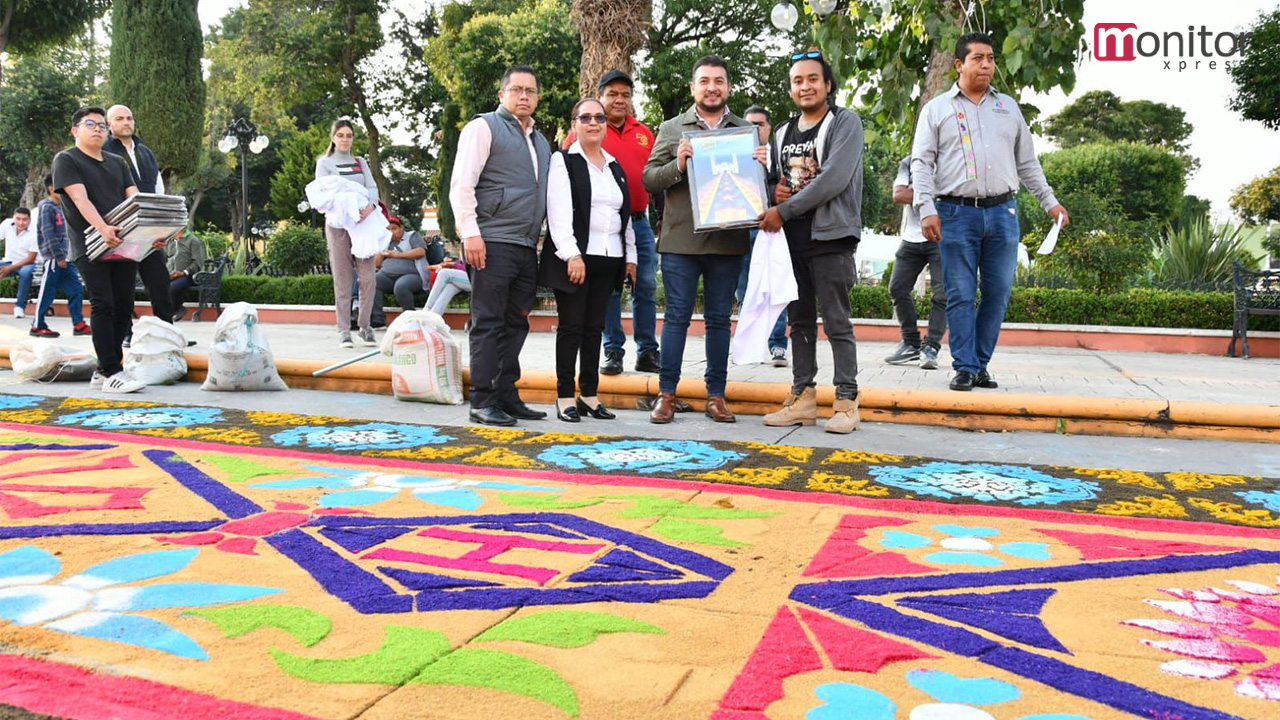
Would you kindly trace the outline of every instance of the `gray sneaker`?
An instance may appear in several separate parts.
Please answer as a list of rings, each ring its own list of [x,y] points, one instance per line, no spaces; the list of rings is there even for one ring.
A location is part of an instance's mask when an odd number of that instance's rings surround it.
[[[772,365],[775,367],[786,367],[788,363],[785,349],[781,347],[775,347],[770,349]]]
[[[921,350],[920,346],[911,344],[904,341],[897,348],[893,353],[885,358],[884,361],[889,364],[901,364],[914,361],[919,359],[921,355]]]
[[[363,345],[370,347],[376,346],[377,342],[373,330],[368,327],[359,329],[359,338]]]
[[[933,370],[938,368],[938,357],[939,349],[929,345],[925,345],[922,349],[921,354],[921,359],[920,368],[927,370]]]
[[[339,347],[344,348],[353,348],[354,345],[350,331],[340,331]]]

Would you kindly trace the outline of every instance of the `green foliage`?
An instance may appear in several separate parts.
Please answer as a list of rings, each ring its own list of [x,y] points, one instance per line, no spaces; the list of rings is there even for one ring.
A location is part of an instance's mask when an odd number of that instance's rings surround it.
[[[1273,221],[1280,222],[1280,166],[1276,166],[1269,174],[1255,178],[1235,190],[1230,199],[1230,206],[1244,221],[1254,224],[1261,224]]]
[[[1236,93],[1228,104],[1231,109],[1241,113],[1244,118],[1261,122],[1269,129],[1280,130],[1280,52],[1276,52],[1280,44],[1280,6],[1268,12],[1260,13],[1254,24],[1245,31],[1253,33],[1243,57],[1227,70],[1235,85]]]
[[[422,208],[436,203],[435,175],[436,169],[434,154],[423,148],[415,146],[397,145],[385,148],[383,156],[385,170],[391,186],[391,201],[389,206],[393,215],[403,218],[407,227],[417,228],[422,218]]]
[[[59,48],[43,54],[22,56],[8,73],[0,90],[0,146],[9,158],[25,168],[48,168],[54,155],[72,143],[69,132],[71,116],[90,92],[90,80],[84,56],[71,50]]]
[[[901,208],[893,202],[892,189],[900,156],[892,151],[887,141],[866,144],[863,159],[863,189],[861,210],[863,227],[889,234],[897,234],[901,220]]]
[[[1263,241],[1263,247],[1273,260],[1280,260],[1280,227],[1275,227]]]
[[[192,231],[202,242],[205,248],[206,258],[218,258],[226,254],[230,241],[227,234],[214,228],[210,228],[203,231]]]
[[[1211,201],[1194,195],[1184,195],[1179,215],[1172,223],[1174,230],[1188,227],[1197,220],[1208,220],[1211,210]]]
[[[304,130],[287,134],[279,143],[280,168],[270,178],[271,215],[279,219],[310,220],[310,211],[298,211],[299,204],[306,199],[305,186],[314,180],[317,158],[326,152],[330,142],[329,125],[318,123]],[[358,156],[364,155],[367,150],[367,140],[363,133],[358,132],[352,151]]]
[[[1058,198],[1070,211],[1071,223],[1062,230],[1056,250],[1050,255],[1034,256],[1036,269],[1069,278],[1079,287],[1104,292],[1116,292],[1129,285],[1146,267],[1150,258],[1149,226],[1126,218],[1117,203],[1106,196],[1095,195],[1087,190],[1074,190],[1075,185],[1058,185],[1073,188]],[[1022,209],[1032,230],[1023,237],[1029,253],[1035,253],[1051,225],[1050,217],[1024,192],[1022,198],[1029,206]]]
[[[226,275],[222,283],[222,301],[224,305],[239,301],[255,304],[279,304],[332,306],[335,302],[331,275],[313,275],[274,277],[255,275]]]
[[[321,231],[304,225],[288,222],[268,237],[262,259],[267,265],[294,275],[303,275],[311,271],[315,267],[329,262],[327,244]]]
[[[452,101],[445,104],[441,118],[441,133],[440,152],[438,156],[438,167],[435,177],[435,187],[438,211],[438,222],[442,238],[454,240],[458,239],[454,216],[449,198],[449,189],[461,126],[460,106]]]
[[[34,53],[63,42],[85,30],[92,21],[102,16],[110,5],[109,0],[0,0],[0,50],[15,54]]]
[[[1213,284],[1230,282],[1233,277],[1233,262],[1248,267],[1257,267],[1258,259],[1251,256],[1245,248],[1247,236],[1242,233],[1242,226],[1213,225],[1206,219],[1198,219],[1185,228],[1171,229],[1155,243],[1155,258],[1153,266],[1157,280],[1189,284]]]
[[[1115,143],[1111,144],[1089,144],[1043,154],[1040,160],[1046,176],[1052,186],[1058,190],[1060,201],[1064,192],[1087,193],[1097,198],[1113,198],[1119,211],[1129,220],[1165,223],[1175,219],[1181,208],[1185,185],[1182,162],[1165,150],[1137,143]],[[1075,223],[1075,208],[1063,201]]]
[[[1199,168],[1199,160],[1188,153],[1188,141],[1194,127],[1185,120],[1185,113],[1180,107],[1143,100],[1125,102],[1108,90],[1087,91],[1045,122],[1046,135],[1060,148],[1069,148],[1085,144],[1111,142],[1135,142],[1165,149],[1183,160],[1188,176]]]
[[[196,170],[199,166],[205,96],[205,86],[202,73],[202,40],[196,0],[114,0],[112,8],[112,39],[110,57],[110,97],[124,102],[133,111],[139,133],[155,153],[162,171],[171,171],[180,177]]]

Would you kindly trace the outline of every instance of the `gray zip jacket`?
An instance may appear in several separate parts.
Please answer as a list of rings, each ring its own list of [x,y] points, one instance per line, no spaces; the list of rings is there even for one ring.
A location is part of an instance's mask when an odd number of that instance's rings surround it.
[[[812,239],[818,241],[836,240],[851,237],[860,239],[863,174],[864,134],[861,119],[855,111],[833,106],[821,122],[816,141],[816,150],[820,170],[810,184],[776,207],[786,222],[813,211]],[[787,130],[799,117],[790,119],[775,129],[770,162],[770,199],[774,187],[781,176],[780,157]]]

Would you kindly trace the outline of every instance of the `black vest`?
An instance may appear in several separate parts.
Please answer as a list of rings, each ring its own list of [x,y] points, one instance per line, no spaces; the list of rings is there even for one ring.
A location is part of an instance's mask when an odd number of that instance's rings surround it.
[[[150,149],[135,134],[134,139],[134,153],[137,159],[136,168],[127,150],[119,139],[111,136],[104,145],[102,150],[121,156],[129,167],[135,184],[139,192],[154,193],[156,189],[156,181],[159,174],[158,162]]]
[[[590,213],[591,209],[591,178],[587,160],[582,154],[559,151],[564,160],[570,183],[570,190],[573,213],[573,234],[581,254],[585,255],[589,242]],[[556,255],[556,245],[549,235],[543,244],[539,269],[539,285],[566,292],[575,292],[583,286],[574,284],[568,278],[567,263]],[[622,194],[620,231],[622,235],[625,259],[625,239],[631,212],[628,187],[625,175],[615,159],[608,166]],[[616,288],[621,290],[625,271],[625,262],[616,279]]]

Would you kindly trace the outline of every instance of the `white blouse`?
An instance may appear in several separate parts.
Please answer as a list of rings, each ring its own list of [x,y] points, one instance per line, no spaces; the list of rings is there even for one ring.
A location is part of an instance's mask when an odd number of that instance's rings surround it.
[[[587,247],[584,254],[609,257],[625,257],[627,263],[636,263],[635,235],[632,224],[628,221],[625,239],[620,231],[622,222],[620,212],[623,200],[623,192],[608,166],[615,159],[601,148],[605,163],[602,169],[587,160],[591,185],[591,202]],[[557,258],[567,261],[584,253],[579,247],[573,231],[573,209],[569,175],[562,155],[557,153],[552,156],[548,176],[547,220],[551,238],[555,245]],[[575,142],[567,149],[567,153],[583,154],[580,143]]]

